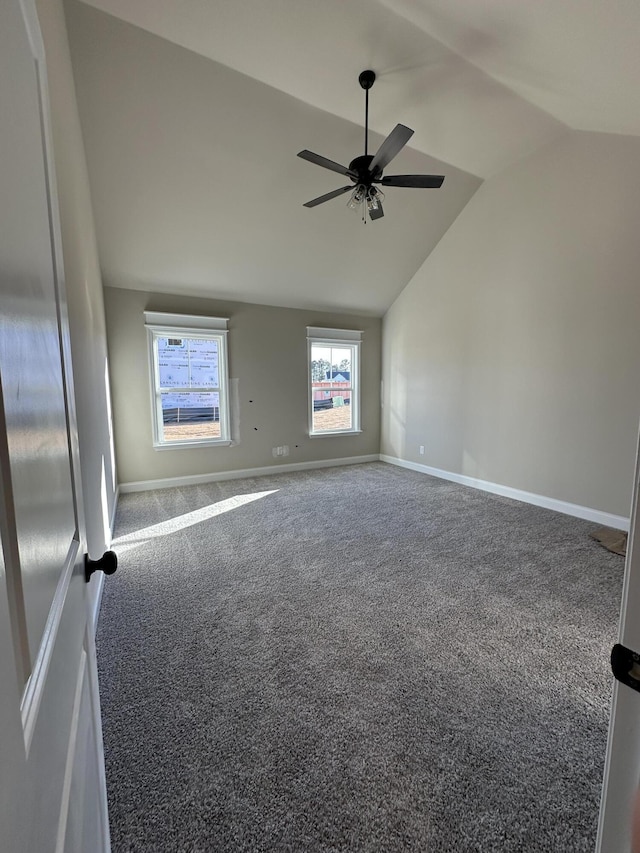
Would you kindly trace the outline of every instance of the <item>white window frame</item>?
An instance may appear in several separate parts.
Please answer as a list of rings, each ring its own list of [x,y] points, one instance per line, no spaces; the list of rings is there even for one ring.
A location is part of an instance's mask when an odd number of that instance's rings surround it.
[[[361,433],[360,388],[360,353],[363,331],[355,330],[334,329],[321,327],[307,327],[307,373],[308,395],[308,418],[309,436],[313,438],[357,434]],[[312,349],[313,345],[324,345],[337,348],[348,348],[352,350],[351,379],[351,427],[347,429],[314,431],[313,424],[313,391],[311,375]]]
[[[153,446],[156,450],[200,448],[208,446],[227,446],[231,445],[230,434],[230,418],[227,339],[228,329],[228,319],[222,318],[144,311],[144,315],[148,338]],[[163,438],[163,419],[161,394],[169,392],[182,393],[190,393],[188,388],[160,387],[157,341],[160,337],[179,338],[195,338],[218,341],[218,387],[206,386],[198,389],[198,393],[219,393],[220,424],[220,437],[170,441]]]

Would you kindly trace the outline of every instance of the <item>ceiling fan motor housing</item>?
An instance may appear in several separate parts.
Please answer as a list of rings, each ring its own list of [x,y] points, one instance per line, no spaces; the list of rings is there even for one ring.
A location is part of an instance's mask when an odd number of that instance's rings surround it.
[[[358,174],[357,182],[369,185],[374,180],[378,179],[382,173],[380,169],[373,173],[372,174],[369,170],[370,163],[374,160],[374,155],[362,155],[352,160],[349,165],[349,170]]]

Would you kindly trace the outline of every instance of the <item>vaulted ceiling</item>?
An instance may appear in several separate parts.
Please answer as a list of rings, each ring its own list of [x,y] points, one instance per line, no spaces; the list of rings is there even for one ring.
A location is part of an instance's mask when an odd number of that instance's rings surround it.
[[[68,0],[67,11],[77,91],[89,167],[104,283],[297,307],[383,313],[432,250],[484,179],[571,129],[640,135],[640,62],[636,36],[640,29],[640,5],[634,0],[538,0],[534,3],[507,0],[206,0]],[[370,99],[371,150],[400,122],[416,131],[387,173],[444,173],[442,190],[388,189],[384,220],[363,225],[341,197],[314,209],[304,209],[301,203],[345,184],[344,179],[294,156],[304,147],[345,164],[363,151],[364,98],[357,77],[367,67],[378,74]]]

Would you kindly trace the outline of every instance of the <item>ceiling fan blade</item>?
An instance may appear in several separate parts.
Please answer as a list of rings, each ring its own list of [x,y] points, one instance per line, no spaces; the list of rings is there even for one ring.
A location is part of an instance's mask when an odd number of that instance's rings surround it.
[[[378,205],[375,209],[369,210],[369,215],[372,221],[383,217],[384,215],[382,204],[378,200]]]
[[[355,175],[350,172],[348,168],[322,156],[305,149],[297,154],[297,156],[310,162],[343,175],[351,177],[355,177]]]
[[[396,175],[382,177],[379,183],[386,186],[425,188],[440,188],[444,180],[444,176],[434,175]]]
[[[398,124],[382,143],[369,166],[369,171],[373,174],[382,172],[386,166],[399,152],[413,135],[414,131],[402,124]]]
[[[312,200],[302,205],[309,208],[313,207],[337,197],[349,191],[353,190],[353,186],[349,185],[333,191]]]

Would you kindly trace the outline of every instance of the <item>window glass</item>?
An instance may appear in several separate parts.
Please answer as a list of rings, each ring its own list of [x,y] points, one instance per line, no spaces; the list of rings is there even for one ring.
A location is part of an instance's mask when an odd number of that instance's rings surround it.
[[[352,394],[351,381],[353,356],[351,347],[321,345],[313,344],[311,348],[312,419],[312,432],[324,432],[349,430],[353,429],[352,408]]]
[[[199,324],[197,329],[179,327],[180,316],[146,312],[149,345],[152,390],[153,428],[154,447],[186,447],[203,444],[229,443],[229,418],[226,321],[218,318],[188,317],[183,319]],[[207,331],[207,324],[220,331]]]
[[[316,328],[308,326],[309,360],[309,430],[311,435],[341,434],[360,431],[359,418],[359,370],[360,332]],[[342,341],[341,335],[349,338]]]
[[[219,353],[217,340],[197,338],[172,338],[158,337],[157,341],[158,355],[159,377],[161,387],[203,387],[218,386],[219,382],[218,367]]]
[[[220,396],[218,392],[189,393],[161,392],[162,420],[162,441],[189,441],[206,438],[221,438],[220,415]]]

